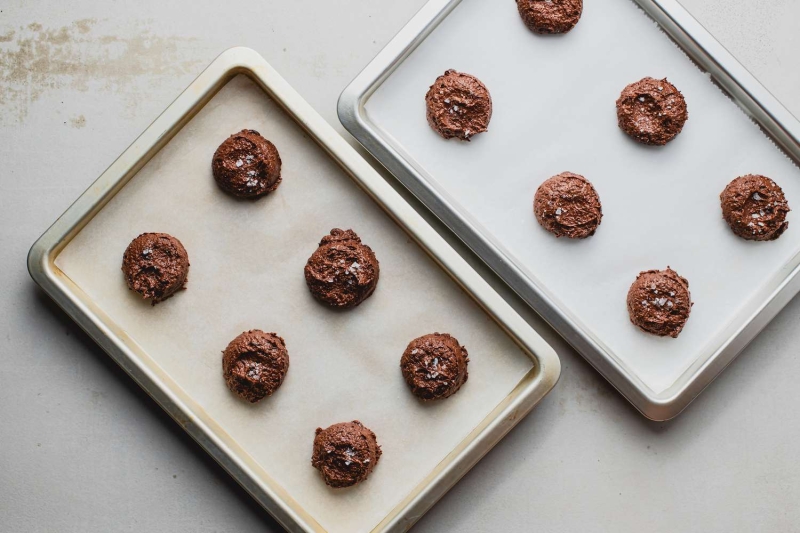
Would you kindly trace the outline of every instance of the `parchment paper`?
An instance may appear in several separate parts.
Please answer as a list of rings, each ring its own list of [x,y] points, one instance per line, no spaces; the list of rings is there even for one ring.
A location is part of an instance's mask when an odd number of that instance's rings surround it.
[[[800,251],[800,229],[792,212],[790,228],[777,242],[751,243],[734,236],[722,219],[718,195],[729,181],[746,173],[766,174],[783,187],[791,207],[800,209],[800,173],[745,114],[717,88],[633,2],[626,0],[585,1],[583,18],[572,32],[561,36],[537,36],[525,28],[512,1],[464,0],[365,104],[369,118],[427,174],[435,184],[466,211],[534,278],[656,393],[666,390],[694,362],[711,354],[725,339],[723,328],[743,319],[755,306],[754,295]],[[666,147],[648,147],[635,143],[617,128],[615,102],[623,87],[646,76],[670,79],[686,97],[690,117],[682,133]],[[437,76],[450,68],[474,74],[489,87],[495,108],[488,132],[465,143],[440,139],[425,122],[424,95]],[[546,179],[565,170],[583,174],[594,183],[603,204],[604,218],[595,237],[582,241],[557,240],[538,226],[531,209],[535,190]],[[628,288],[640,271],[669,266],[688,279],[695,304],[688,324],[678,340],[659,338],[640,332],[629,323],[625,302]]]
[[[59,255],[56,264],[153,358],[189,395],[326,529],[337,532],[368,531],[387,515],[520,381],[533,364],[485,313],[396,226],[283,111],[247,78],[240,76],[229,83],[160,153],[156,155]],[[335,313],[313,301],[305,285],[302,268],[322,236],[334,227],[353,228],[376,252],[382,271],[375,295],[353,311]],[[244,128],[256,129],[276,144],[283,160],[283,183],[275,193],[259,201],[237,201],[219,191],[210,173],[212,153],[227,136]],[[221,351],[239,332],[255,328],[277,332],[285,338],[292,362],[285,382],[275,395],[254,406],[239,400],[226,388],[221,373]],[[455,396],[441,403],[422,405],[408,391],[399,370],[399,358],[410,339],[435,330],[453,333],[470,351],[469,380]],[[187,290],[153,308],[127,289],[120,271],[122,253],[132,238],[145,231],[167,232],[179,238],[187,249],[191,264]],[[357,419],[375,431],[385,453],[368,481],[354,488],[337,491],[327,488],[309,462],[315,428]]]

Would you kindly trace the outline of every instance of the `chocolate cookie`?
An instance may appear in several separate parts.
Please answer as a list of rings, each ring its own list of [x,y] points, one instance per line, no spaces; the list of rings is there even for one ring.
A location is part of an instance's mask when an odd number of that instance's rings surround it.
[[[486,131],[492,114],[492,102],[490,94],[484,84],[474,76],[448,69],[443,75],[438,77],[426,95],[427,120],[431,127],[445,139],[456,138],[468,141],[475,135]]]
[[[457,339],[448,334],[433,333],[419,337],[411,341],[402,355],[400,364],[403,377],[414,395],[423,400],[433,400],[446,398],[456,393],[468,378],[468,364],[469,360],[466,348],[460,345]]]
[[[631,322],[644,331],[659,336],[669,336],[676,339],[684,327],[689,317],[692,305],[688,281],[668,267],[664,271],[654,270],[645,271],[640,273],[630,288],[627,298],[627,305]]]
[[[747,240],[766,241],[774,240],[781,236],[788,227],[786,217],[790,209],[787,201],[781,188],[772,180],[764,176],[751,174],[739,177],[730,182],[723,191],[720,196],[723,217],[735,234]]]
[[[602,219],[602,207],[597,193],[592,184],[582,176],[568,172],[564,172],[548,179],[540,185],[535,194],[533,208],[537,220],[542,227],[557,237],[566,237],[576,239],[582,239],[593,235],[600,224]]]
[[[522,19],[529,29],[536,33],[543,34],[556,34],[569,32],[578,22],[581,16],[583,7],[583,0],[516,0],[519,13]]]
[[[281,159],[275,146],[256,131],[252,130],[244,130],[232,135],[219,146],[212,159],[212,171],[218,186],[228,193],[241,198],[254,198],[270,193],[278,187],[281,181]]]
[[[670,141],[679,134],[688,118],[688,113],[685,99],[678,89],[665,79],[661,80],[646,77],[639,81],[628,85],[622,92],[616,103],[619,127],[630,136],[641,143],[649,145],[664,145]]]
[[[154,305],[168,298],[185,287],[189,266],[188,254],[179,240],[165,233],[144,233],[135,238],[128,246],[123,255],[122,268],[128,288],[142,295],[146,299],[150,299]]]
[[[289,367],[289,356],[284,340],[275,333],[266,333],[260,330],[251,330],[241,334],[231,341],[224,351],[222,360],[223,376],[229,389],[243,399],[255,403],[267,396],[271,396],[282,384]]]
[[[373,293],[377,285],[380,271],[378,261],[370,247],[362,243],[360,238],[351,230],[333,229],[319,244],[319,248],[311,255],[304,269],[305,278],[309,289],[315,298],[333,308],[351,308],[357,306]]]
[[[358,420],[351,422],[339,423],[332,425],[326,429],[317,428],[312,450],[312,466],[319,470],[326,484],[334,488],[340,488],[349,487],[365,480],[375,467],[382,454],[381,447],[377,444],[376,435]]]

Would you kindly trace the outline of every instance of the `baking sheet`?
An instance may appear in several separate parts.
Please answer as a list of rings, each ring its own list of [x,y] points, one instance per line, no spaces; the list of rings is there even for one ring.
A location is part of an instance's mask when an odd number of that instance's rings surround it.
[[[512,391],[534,364],[511,339],[258,87],[243,75],[228,84],[92,219],[58,256],[55,264],[170,377],[302,507],[329,531],[367,531],[376,525],[432,471],[436,465]],[[311,299],[301,270],[321,237],[334,227],[353,228],[375,251],[381,266],[381,279],[375,294],[357,309],[334,313]],[[273,195],[255,202],[238,202],[219,191],[210,174],[210,157],[223,139],[244,127],[258,130],[277,145],[283,160],[283,184]],[[292,362],[285,383],[273,397],[253,406],[240,401],[228,391],[221,376],[221,351],[234,336],[251,327],[277,332],[285,338]],[[448,331],[470,350],[470,379],[458,394],[447,401],[423,406],[409,394],[399,372],[399,357],[410,339],[431,331]],[[187,290],[153,308],[128,291],[119,270],[122,252],[132,238],[144,231],[164,231],[178,237],[188,250],[191,265]],[[309,462],[315,427],[358,418],[376,432],[385,454],[368,481],[352,489],[337,491],[327,488]]]
[[[783,187],[791,206],[800,207],[800,171],[732,101],[728,99],[632,1],[586,2],[582,20],[571,33],[561,36],[538,36],[525,29],[513,4],[463,0],[366,101],[365,113],[386,140],[493,239],[566,313],[656,394],[667,390],[689,367],[711,356],[757,308],[765,292],[775,287],[800,252],[800,230],[793,230],[794,213],[789,214],[790,228],[776,243],[749,243],[734,236],[721,218],[718,195],[728,182],[741,174],[758,173],[770,176]],[[680,136],[663,148],[636,144],[617,128],[614,102],[624,86],[645,76],[666,77],[686,95],[690,118]],[[436,135],[425,122],[424,94],[435,78],[449,68],[472,73],[485,83],[493,96],[494,112],[488,133],[474,137],[471,143],[447,142]],[[595,237],[584,241],[557,240],[538,226],[532,213],[532,198],[539,183],[563,170],[583,174],[594,183],[603,203],[604,219]],[[625,302],[626,292],[639,271],[668,265],[689,279],[695,308],[679,340],[658,338],[639,331],[629,323]],[[474,33],[480,26],[480,39],[463,38]]]

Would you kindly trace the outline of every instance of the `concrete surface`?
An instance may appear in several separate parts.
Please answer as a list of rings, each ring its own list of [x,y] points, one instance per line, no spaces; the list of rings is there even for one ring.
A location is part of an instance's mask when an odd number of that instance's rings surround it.
[[[264,512],[67,318],[33,285],[24,267],[28,247],[48,226],[220,51],[234,45],[247,45],[262,53],[329,122],[339,127],[334,105],[341,90],[425,0],[247,1],[110,1],[6,0],[0,3],[0,267],[5,280],[0,301],[0,530],[6,532],[169,532],[276,531],[281,528]],[[678,419],[669,423],[648,423],[576,354],[513,297],[503,293],[556,348],[564,364],[561,382],[552,394],[417,524],[416,531],[468,531],[783,532],[800,530],[800,419],[797,415],[800,329],[800,300],[793,301],[714,384]],[[791,110],[800,117],[799,2],[789,0],[755,3],[747,0],[682,0],[684,4]]]

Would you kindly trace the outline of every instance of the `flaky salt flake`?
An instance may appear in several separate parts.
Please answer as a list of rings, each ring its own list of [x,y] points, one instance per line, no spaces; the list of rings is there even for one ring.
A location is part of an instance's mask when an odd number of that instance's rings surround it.
[[[670,301],[668,301],[667,304],[668,307],[673,307],[673,303]]]
[[[238,159],[235,164],[237,168],[243,166],[244,162],[240,159]]]
[[[641,102],[644,102],[645,101],[645,97],[643,96],[641,96],[637,99]]]
[[[754,192],[752,196],[753,199],[757,201],[763,200],[762,199],[758,192]]]

